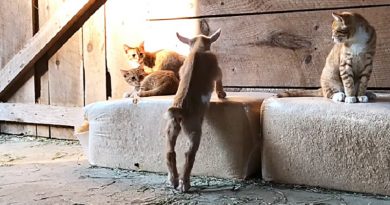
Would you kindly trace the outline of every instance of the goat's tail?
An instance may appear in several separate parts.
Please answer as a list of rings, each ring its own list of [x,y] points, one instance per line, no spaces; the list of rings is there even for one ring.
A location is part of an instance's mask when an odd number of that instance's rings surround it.
[[[291,91],[287,91],[280,93],[277,94],[278,99],[279,98],[288,97],[321,97],[323,96],[321,88],[316,90],[301,90]]]
[[[178,121],[181,121],[183,114],[182,115],[183,110],[182,108],[174,107],[170,107],[166,113],[165,114],[165,118],[168,119],[174,119]]]

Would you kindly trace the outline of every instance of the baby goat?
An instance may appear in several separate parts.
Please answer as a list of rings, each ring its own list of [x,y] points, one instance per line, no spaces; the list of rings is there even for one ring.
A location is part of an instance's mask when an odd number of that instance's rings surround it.
[[[166,151],[166,160],[168,168],[168,180],[174,188],[178,188],[180,192],[187,192],[190,187],[190,176],[200,142],[201,136],[201,128],[205,112],[208,107],[209,103],[214,87],[219,98],[225,98],[226,94],[223,89],[222,82],[222,74],[215,55],[210,50],[211,43],[215,42],[220,37],[220,29],[210,36],[199,35],[191,39],[184,37],[177,33],[178,39],[182,42],[189,45],[191,49],[180,70],[180,81],[177,93],[175,95],[173,104],[168,110],[167,115],[168,121],[166,129],[167,146]],[[185,153],[185,165],[179,181],[179,175],[177,170],[176,161],[175,144],[182,127],[190,142],[189,150]]]

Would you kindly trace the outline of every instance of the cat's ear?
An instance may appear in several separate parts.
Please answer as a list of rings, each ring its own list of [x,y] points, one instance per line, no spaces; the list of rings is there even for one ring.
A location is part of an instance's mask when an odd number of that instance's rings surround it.
[[[127,70],[120,69],[121,74],[124,75],[128,74],[129,71]]]
[[[138,72],[139,79],[142,80],[148,75],[144,70],[145,69],[139,69]]]
[[[212,42],[214,42],[219,38],[221,31],[220,27],[215,33],[210,36],[211,43]]]
[[[143,51],[145,50],[144,47],[144,41],[142,41],[138,47],[140,49]]]
[[[335,21],[344,22],[342,15],[338,13],[332,12],[332,15]]]
[[[123,47],[126,54],[127,54],[130,49],[133,49],[131,47],[126,44],[123,44]]]
[[[183,43],[188,44],[186,45],[191,45],[191,40],[183,36],[182,36],[177,32],[176,31],[177,38]]]

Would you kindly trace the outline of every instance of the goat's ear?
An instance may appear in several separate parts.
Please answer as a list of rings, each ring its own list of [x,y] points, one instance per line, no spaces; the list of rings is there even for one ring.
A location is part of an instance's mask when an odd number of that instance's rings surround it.
[[[181,42],[185,44],[190,45],[191,40],[187,38],[182,36],[177,32],[176,33],[177,37]]]
[[[126,44],[123,44],[123,46],[125,53],[128,53],[129,50],[132,49],[131,47]]]
[[[332,12],[332,15],[335,21],[343,22],[344,21],[342,15],[338,13],[334,12]]]
[[[211,42],[215,42],[219,37],[221,32],[221,29],[218,29],[215,33],[210,36],[210,38]]]

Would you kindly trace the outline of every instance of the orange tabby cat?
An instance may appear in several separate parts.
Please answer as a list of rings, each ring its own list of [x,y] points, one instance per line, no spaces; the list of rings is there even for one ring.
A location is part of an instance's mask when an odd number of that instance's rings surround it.
[[[374,28],[360,14],[348,12],[332,13],[333,18],[332,31],[332,38],[335,43],[326,60],[326,63],[321,76],[321,87],[320,91],[306,91],[286,92],[278,94],[278,97],[285,97],[322,96],[332,99],[337,102],[354,103],[359,102],[366,103],[369,99],[373,99],[376,97],[374,93],[366,92],[367,87],[373,68],[373,60],[376,48],[376,33]]]
[[[125,98],[130,97],[132,98],[135,103],[138,99],[138,97],[144,97],[162,95],[168,95],[175,94],[179,85],[179,81],[173,71],[165,70],[159,70],[152,73],[148,74],[141,68],[134,68],[136,69],[122,70],[121,68],[121,72],[127,83],[135,87],[134,91],[129,93],[125,93],[124,96]]]
[[[125,52],[129,61],[130,66],[133,68],[144,67],[145,73],[150,73],[159,70],[170,70],[174,72],[178,77],[179,70],[184,61],[184,57],[176,52],[164,49],[153,52],[149,52],[145,51],[143,42],[137,47],[131,47],[125,44],[124,47]]]

